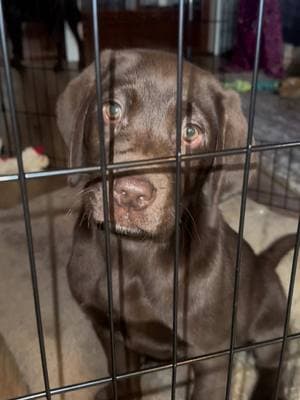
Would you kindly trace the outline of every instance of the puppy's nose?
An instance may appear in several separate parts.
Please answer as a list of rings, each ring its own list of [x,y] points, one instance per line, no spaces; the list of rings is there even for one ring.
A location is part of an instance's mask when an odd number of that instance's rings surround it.
[[[156,195],[156,191],[152,184],[148,181],[140,177],[131,176],[133,177],[125,177],[119,178],[114,181],[114,199],[119,206],[125,208],[131,208],[135,210],[142,210],[148,207],[154,200]]]

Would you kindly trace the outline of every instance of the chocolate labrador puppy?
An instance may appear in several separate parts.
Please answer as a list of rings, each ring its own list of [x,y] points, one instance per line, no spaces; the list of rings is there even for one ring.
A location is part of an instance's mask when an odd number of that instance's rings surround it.
[[[175,165],[154,165],[127,171],[111,170],[108,181],[113,298],[113,309],[118,373],[139,369],[142,355],[168,362],[172,356],[172,328],[173,274],[175,246],[174,221]],[[224,221],[218,209],[218,204],[223,193],[240,188],[244,162],[243,154],[229,157],[213,157],[183,162],[181,171],[179,291],[178,296],[178,358],[192,357],[227,349],[230,341],[237,235]],[[111,163],[171,156],[175,154],[176,118],[176,56],[169,53],[141,50],[124,50],[120,51],[106,51],[101,54],[103,94],[103,109],[106,160]],[[71,183],[81,185],[83,197],[82,211],[75,229],[72,254],[68,267],[69,280],[72,292],[81,307],[90,317],[111,363],[109,333],[107,282],[105,255],[105,236],[103,228],[103,198],[99,174],[79,176]],[[192,154],[245,146],[247,125],[242,112],[238,95],[231,91],[225,91],[212,75],[189,63],[184,61],[182,112],[182,154]],[[244,240],[242,251],[236,345],[244,345],[282,336],[286,299],[275,270],[276,264],[293,243],[291,236],[275,243],[258,257]],[[58,123],[70,153],[70,166],[99,165],[99,149],[94,64],[70,83],[59,99],[57,109]],[[193,400],[224,400],[228,363],[228,358],[224,356],[206,360],[193,364],[194,380]],[[254,351],[259,378],[252,399],[272,399],[280,346],[267,346]],[[118,398],[141,398],[140,381],[136,379],[118,381]],[[111,398],[111,392],[107,389],[98,394],[99,399]],[[282,389],[279,398],[286,399]]]

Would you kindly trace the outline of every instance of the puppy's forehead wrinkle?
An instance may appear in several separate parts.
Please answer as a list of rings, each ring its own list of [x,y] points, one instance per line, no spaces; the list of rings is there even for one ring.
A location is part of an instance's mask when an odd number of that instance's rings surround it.
[[[156,84],[152,82],[145,82],[145,84],[133,85],[130,89],[126,88],[126,94],[123,93],[125,104],[125,112],[128,119],[128,128],[131,132],[132,135],[135,132],[143,132],[145,139],[153,132],[157,135],[158,131],[163,130],[165,121],[170,109],[170,104],[173,104],[174,100],[174,91],[169,90],[166,92],[162,92]],[[120,93],[119,87],[114,93]],[[139,114],[143,116],[142,118],[138,118]],[[145,135],[146,131],[149,135]]]

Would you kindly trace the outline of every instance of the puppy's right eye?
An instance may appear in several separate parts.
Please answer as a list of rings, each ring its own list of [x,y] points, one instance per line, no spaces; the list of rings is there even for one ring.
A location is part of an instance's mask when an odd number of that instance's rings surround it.
[[[110,122],[115,123],[119,122],[122,116],[122,108],[119,103],[118,103],[114,101],[109,101],[103,104],[103,115],[105,122]]]

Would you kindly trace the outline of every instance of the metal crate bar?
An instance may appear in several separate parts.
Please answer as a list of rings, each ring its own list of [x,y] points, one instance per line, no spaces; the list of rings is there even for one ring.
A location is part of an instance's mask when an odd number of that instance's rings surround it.
[[[20,134],[15,105],[14,93],[7,51],[7,45],[3,19],[2,0],[0,0],[0,38],[4,64],[5,79],[7,87],[9,110],[7,114],[11,119],[13,137],[15,142],[19,170],[18,174],[0,176],[0,182],[18,182],[20,186],[33,293],[38,337],[45,391],[15,398],[13,400],[31,400],[45,397],[50,400],[52,396],[108,383],[112,385],[114,400],[118,400],[117,381],[165,370],[172,370],[171,399],[176,400],[176,374],[178,366],[190,365],[200,361],[228,355],[228,370],[226,386],[226,400],[230,399],[234,355],[239,352],[269,345],[281,343],[281,352],[278,366],[274,400],[278,397],[281,373],[287,341],[300,339],[300,332],[288,335],[288,330],[300,243],[300,217],[299,220],[290,281],[283,336],[244,346],[236,347],[236,317],[238,308],[241,259],[249,175],[252,153],[276,150],[299,148],[300,140],[291,142],[257,145],[252,145],[261,37],[264,7],[264,0],[260,0],[254,66],[252,77],[252,86],[248,122],[248,130],[246,147],[213,152],[185,155],[181,154],[182,89],[183,61],[184,1],[179,0],[178,15],[178,33],[176,99],[176,155],[171,157],[134,161],[111,164],[106,160],[104,131],[103,126],[100,47],[98,13],[98,0],[91,0],[92,8],[97,102],[97,112],[100,156],[99,165],[76,168],[64,168],[51,171],[44,171],[25,173],[23,166],[20,142]],[[50,388],[40,302],[31,225],[31,221],[27,190],[27,180],[74,174],[89,174],[92,173],[101,174],[101,186],[103,194],[104,225],[105,231],[105,250],[110,338],[111,368],[111,376],[56,388]],[[107,187],[107,176],[110,171],[129,170],[163,165],[172,166],[175,170],[176,181],[175,192],[175,242],[172,315],[173,319],[172,344],[172,362],[167,363],[126,373],[117,374],[116,359],[117,355],[114,337],[113,302],[112,274],[109,221],[109,199]],[[235,265],[235,275],[230,338],[230,347],[224,350],[181,360],[177,358],[177,317],[178,285],[180,229],[180,203],[182,162],[211,157],[231,156],[244,153],[245,158],[236,260]]]
[[[107,171],[114,170],[124,169],[128,170],[137,168],[138,167],[145,167],[161,165],[174,165],[176,161],[176,157],[165,157],[159,158],[124,162],[108,164],[106,166]],[[81,173],[88,173],[101,172],[101,166],[90,166],[88,167],[65,168],[46,171],[28,172],[24,174],[26,179],[38,179],[46,177],[50,177],[66,175],[71,175]],[[199,159],[213,157],[227,157],[240,154],[246,154],[248,148],[244,147],[243,148],[225,149],[221,151],[210,152],[186,155],[181,155],[181,161],[197,160]],[[267,151],[271,151],[275,149],[291,149],[300,147],[300,141],[291,141],[291,142],[260,145],[254,145],[248,150],[252,153],[261,153]],[[18,180],[18,174],[10,174],[6,175],[0,175],[0,182],[10,182]]]
[[[173,319],[172,344],[173,347],[172,352],[172,376],[171,399],[176,400],[176,386],[177,364],[177,329],[178,307],[178,284],[179,262],[180,253],[179,255],[180,233],[180,208],[181,186],[181,137],[182,115],[182,92],[183,70],[183,40],[184,18],[184,7],[185,3],[184,0],[179,0],[178,19],[178,36],[177,59],[177,71],[176,94],[176,157],[175,162],[176,168],[175,179],[176,177],[175,192],[175,244],[173,288],[173,311],[172,315]]]
[[[0,34],[1,48],[4,65],[5,79],[7,91],[9,107],[11,113],[12,135],[16,149],[19,174],[18,179],[20,187],[23,211],[26,235],[28,253],[32,285],[34,301],[35,313],[40,353],[43,375],[45,389],[45,393],[47,400],[51,400],[48,370],[47,363],[42,319],[40,303],[39,292],[35,260],[30,213],[25,176],[24,171],[20,141],[20,133],[16,113],[15,100],[11,74],[8,56],[7,43],[3,13],[2,0],[0,0]]]
[[[102,109],[102,92],[101,77],[100,54],[99,34],[98,17],[98,4],[97,0],[92,0],[93,30],[95,61],[96,86],[97,108],[97,117],[98,125],[99,143],[101,171],[101,184],[103,196],[103,209],[104,219],[105,241],[105,258],[106,262],[107,284],[108,306],[109,319],[110,337],[111,370],[112,380],[113,396],[114,400],[118,400],[116,376],[116,355],[114,331],[113,310],[113,300],[112,277],[111,255],[110,242],[109,213],[109,208],[107,188],[107,180],[106,159],[105,146],[104,127]]]
[[[225,400],[230,400],[233,367],[234,351],[236,338],[237,322],[236,320],[238,308],[240,271],[241,267],[241,259],[242,245],[244,230],[246,207],[246,203],[248,188],[249,173],[250,169],[251,153],[253,134],[255,107],[257,89],[258,71],[260,52],[262,27],[264,8],[264,0],[260,0],[259,5],[258,23],[257,30],[256,44],[254,66],[252,77],[252,83],[250,103],[248,122],[247,149],[244,167],[244,171],[242,192],[238,237],[235,271],[235,277],[233,298],[231,327],[230,346],[230,350],[226,388]]]
[[[103,377],[105,378],[96,379],[88,381],[52,389],[50,391],[52,395],[56,395],[100,385],[112,382],[112,377]],[[156,372],[172,369],[172,363],[169,363],[161,365],[130,372],[131,373],[119,374],[116,377],[117,380],[121,380]],[[191,365],[197,362],[227,355],[230,353],[230,349],[227,349],[186,359],[177,361],[177,366]],[[245,351],[254,350],[254,349],[284,342],[282,337],[272,339],[254,343],[249,345],[236,347],[233,353],[239,353]],[[41,398],[45,396],[45,392],[39,392],[33,394],[12,398],[9,400],[31,400]],[[300,332],[298,332],[293,334],[287,335],[287,340],[300,340]]]

